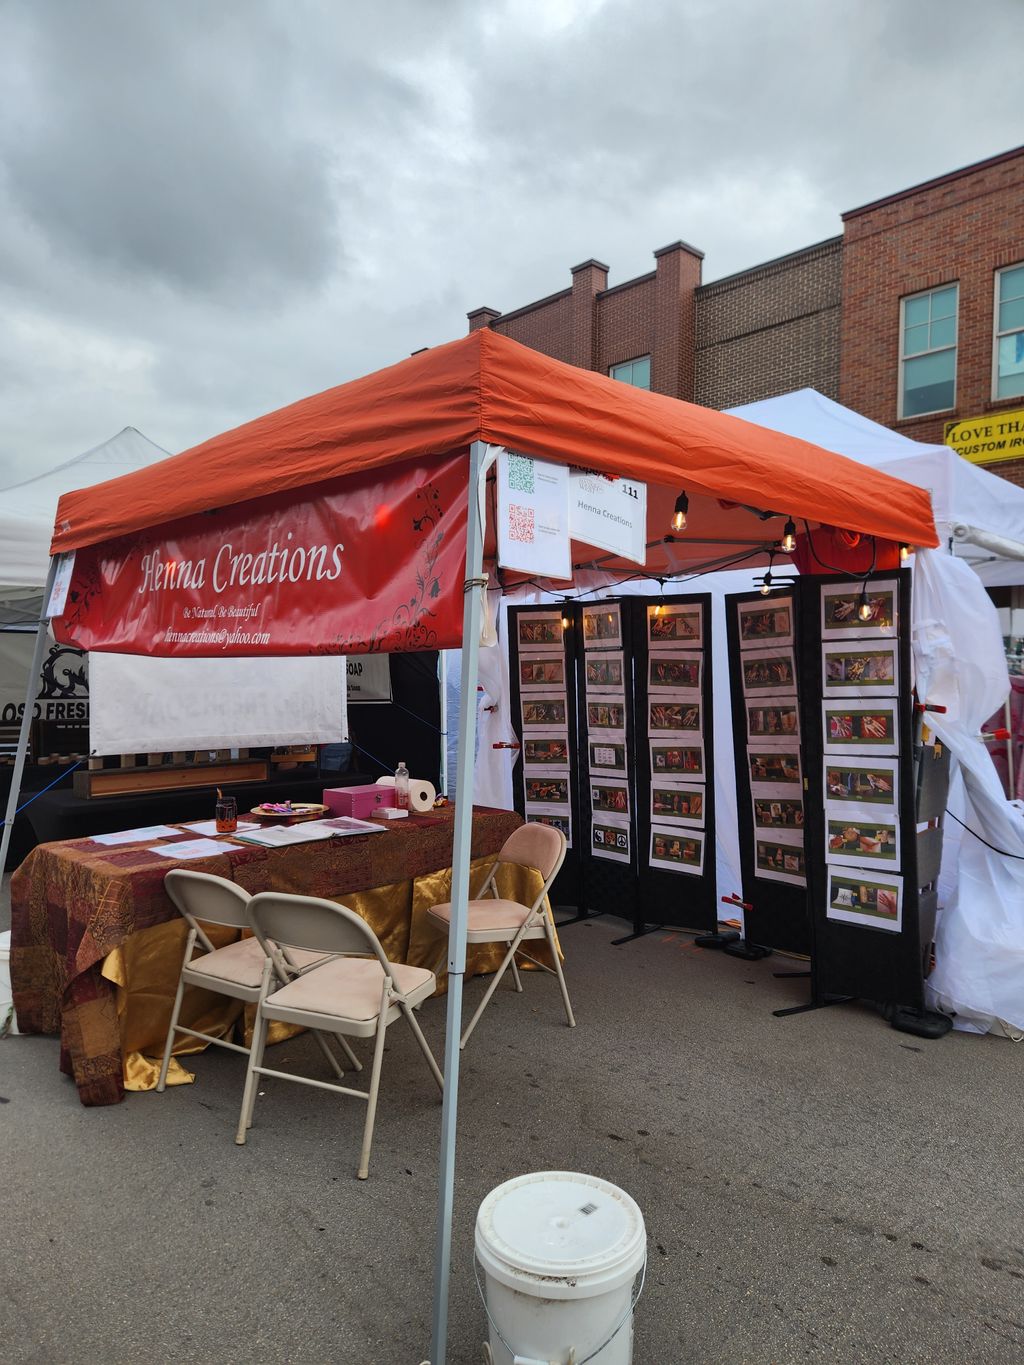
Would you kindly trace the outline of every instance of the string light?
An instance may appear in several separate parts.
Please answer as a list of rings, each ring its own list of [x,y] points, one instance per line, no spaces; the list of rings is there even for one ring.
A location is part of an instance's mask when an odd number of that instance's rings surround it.
[[[775,549],[773,548],[769,553],[769,566],[765,572],[760,590],[761,595],[766,596],[771,595],[773,580],[771,571],[773,566]]]
[[[911,547],[906,544],[901,544],[899,548],[899,553],[900,561],[905,563],[909,559],[911,552]]]
[[[786,522],[783,536],[781,542],[781,547],[784,552],[789,554],[793,553],[796,547],[796,541],[795,536],[796,528],[793,519],[789,518]]]
[[[687,493],[683,490],[676,500],[670,528],[675,532],[683,532],[687,526],[687,516],[689,508],[689,503]]]
[[[867,622],[872,619],[873,609],[867,597],[867,584],[865,580],[862,586],[858,611],[858,616],[861,621]]]

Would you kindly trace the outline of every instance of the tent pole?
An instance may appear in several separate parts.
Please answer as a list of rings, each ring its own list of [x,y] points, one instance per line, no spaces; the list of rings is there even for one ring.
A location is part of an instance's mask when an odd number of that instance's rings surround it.
[[[38,693],[40,673],[49,619],[48,609],[58,563],[58,556],[51,556],[42,603],[42,612],[38,623],[35,644],[27,682],[25,703],[3,827],[0,831],[0,875],[2,875],[13,830],[14,814],[19,804],[20,788],[26,757],[35,701]]]
[[[442,649],[439,653],[440,728],[441,732],[441,740],[439,774],[439,792],[443,795],[448,795],[448,749],[447,736],[449,720],[447,694],[448,670],[447,651]]]
[[[466,584],[463,620],[462,657],[452,868],[451,912],[448,947],[448,980],[440,1169],[434,1271],[431,1365],[446,1365],[457,1112],[463,984],[465,968],[473,804],[472,800],[476,734],[479,643],[482,605],[483,503],[478,492],[491,462],[486,444],[476,441],[470,447],[469,500],[467,523]]]

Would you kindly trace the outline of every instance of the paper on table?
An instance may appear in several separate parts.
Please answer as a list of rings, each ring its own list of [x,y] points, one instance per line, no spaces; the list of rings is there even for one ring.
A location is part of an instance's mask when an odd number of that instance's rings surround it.
[[[219,833],[215,819],[186,823],[182,827],[203,836],[213,836]],[[238,820],[236,828],[237,833],[260,828],[259,822]],[[229,833],[222,837],[230,837]]]
[[[313,821],[304,824],[292,826],[282,825],[262,828],[233,836],[243,842],[269,847],[281,847],[327,839],[331,837],[332,831],[317,827]]]
[[[308,823],[305,828],[317,828],[334,837],[383,832],[384,825],[347,816],[341,816]]]
[[[146,850],[171,859],[193,859],[223,854],[226,850],[223,844],[211,839],[197,838],[176,843],[156,845]]]
[[[166,825],[152,825],[147,827],[90,836],[92,842],[105,845],[119,845],[175,836],[180,832],[176,828]]]

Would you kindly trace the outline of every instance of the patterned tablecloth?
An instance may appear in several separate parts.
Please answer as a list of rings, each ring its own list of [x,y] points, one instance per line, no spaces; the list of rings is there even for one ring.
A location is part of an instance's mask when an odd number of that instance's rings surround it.
[[[222,854],[183,863],[149,851],[153,839],[137,845],[105,846],[88,839],[37,846],[12,877],[12,984],[19,1029],[24,1032],[61,1034],[61,1070],[74,1078],[83,1105],[117,1104],[123,1097],[123,991],[103,973],[104,960],[141,932],[180,918],[163,889],[164,875],[177,865],[230,878],[251,893],[272,890],[346,900],[372,924],[390,958],[436,968],[440,943],[435,932],[423,923],[428,905],[447,898],[445,871],[451,864],[453,813],[451,809],[394,823],[380,833],[271,849],[226,840]],[[514,812],[475,808],[473,818],[472,857],[494,855],[521,820]],[[495,970],[502,953],[488,945],[466,970]],[[195,838],[191,831],[182,830],[180,839]]]

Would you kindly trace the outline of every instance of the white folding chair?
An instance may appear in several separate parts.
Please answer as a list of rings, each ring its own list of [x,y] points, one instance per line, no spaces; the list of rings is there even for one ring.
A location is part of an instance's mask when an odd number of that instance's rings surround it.
[[[557,976],[569,1028],[576,1025],[561,965],[547,898],[548,892],[564,860],[567,844],[563,834],[552,827],[538,823],[527,823],[516,829],[503,846],[483,885],[480,897],[469,900],[467,942],[475,944],[499,942],[509,944],[507,953],[464,1032],[460,1045],[464,1047],[507,969],[511,966],[516,992],[522,992],[522,983],[516,963],[517,953],[538,967]],[[543,886],[530,906],[499,897],[495,882],[499,869],[509,863],[537,870],[543,878]],[[554,964],[553,968],[522,951],[521,943],[546,938]],[[448,932],[451,918],[451,903],[442,903],[429,908],[428,914],[438,928]]]
[[[208,924],[244,930],[248,928],[246,909],[250,897],[240,886],[223,878],[187,869],[171,869],[164,878],[165,891],[190,927],[156,1090],[164,1091],[175,1036],[186,1035],[250,1056],[250,1048],[227,1039],[181,1025],[179,1019],[185,987],[190,984],[246,1003],[257,1003],[265,980],[275,978],[284,981],[294,972],[323,960],[320,953],[268,954],[257,938],[246,937],[216,949],[202,926]],[[339,1078],[344,1074],[323,1038],[318,1036],[319,1045]],[[346,1047],[350,1062],[359,1070],[359,1062]],[[197,944],[203,951],[193,957]]]
[[[260,943],[272,954],[275,945],[293,954],[303,949],[332,955],[326,961],[298,973],[275,990],[267,979],[262,990],[236,1143],[245,1144],[247,1129],[252,1126],[259,1077],[275,1077],[364,1099],[368,1104],[357,1176],[367,1178],[387,1026],[404,1015],[441,1091],[444,1081],[413,1011],[436,991],[436,976],[429,970],[388,961],[372,928],[348,907],[316,898],[275,893],[259,893],[247,905],[247,918]],[[268,1024],[272,1019],[338,1035],[347,1052],[344,1035],[375,1038],[368,1092],[330,1082],[264,1067],[262,1062]]]

